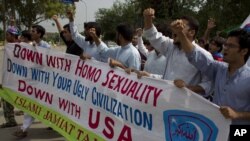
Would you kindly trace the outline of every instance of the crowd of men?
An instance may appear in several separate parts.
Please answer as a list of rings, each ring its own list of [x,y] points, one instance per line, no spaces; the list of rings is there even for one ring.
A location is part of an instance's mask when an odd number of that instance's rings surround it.
[[[194,18],[190,16],[184,16],[174,21],[169,25],[164,28],[171,29],[171,35],[153,24],[155,13],[155,9],[149,8],[144,10],[144,25],[143,29],[139,28],[135,30],[127,23],[122,23],[116,26],[116,39],[117,47],[108,47],[101,39],[101,28],[97,22],[89,22],[84,25],[84,35],[80,34],[74,21],[74,14],[70,11],[66,12],[70,23],[62,27],[56,14],[52,18],[55,22],[61,37],[67,47],[66,53],[79,56],[83,59],[93,59],[107,63],[112,67],[119,67],[123,69],[128,73],[133,72],[137,73],[138,78],[145,77],[150,77],[173,81],[175,85],[179,88],[185,87],[196,93],[201,95],[205,98],[209,98],[212,102],[220,106],[220,110],[223,116],[232,120],[232,124],[237,124],[250,125],[250,87],[248,86],[250,82],[250,69],[247,63],[250,51],[250,32],[244,29],[237,29],[230,32],[226,39],[217,35],[210,39],[209,35],[212,29],[216,26],[214,19],[209,19],[206,30],[203,37],[199,38],[197,36],[199,26],[199,22]],[[45,31],[44,27],[37,25],[33,25],[31,31],[22,31],[21,35],[15,26],[10,26],[6,33],[6,39],[8,43],[23,42],[28,43],[36,47],[50,48],[50,46],[43,38]],[[14,116],[14,106],[3,100],[4,115],[6,122],[0,126],[2,128],[17,126]],[[20,130],[16,131],[13,135],[19,137],[27,137],[27,130],[32,123],[34,118],[29,115],[25,114],[23,124]]]

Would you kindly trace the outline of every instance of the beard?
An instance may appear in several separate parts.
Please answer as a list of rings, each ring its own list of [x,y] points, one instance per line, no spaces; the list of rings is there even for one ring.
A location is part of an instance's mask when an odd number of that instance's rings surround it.
[[[173,43],[173,44],[179,47],[180,47],[181,43],[178,41],[174,42]]]
[[[93,38],[90,36],[86,36],[85,39],[85,41],[93,42]]]

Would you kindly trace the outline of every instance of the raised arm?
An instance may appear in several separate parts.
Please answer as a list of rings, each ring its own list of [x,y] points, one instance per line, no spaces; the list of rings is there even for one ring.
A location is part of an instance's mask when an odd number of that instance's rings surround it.
[[[146,39],[149,40],[150,43],[155,49],[161,53],[161,54],[166,55],[168,50],[172,48],[173,48],[173,40],[165,36],[163,36],[163,34],[157,31],[156,27],[153,25],[154,13],[155,13],[154,9],[150,8],[146,9],[145,8],[143,15],[144,13],[144,30],[143,34]]]
[[[67,11],[67,15],[70,23],[69,22],[70,28],[70,30],[73,41],[74,40],[76,44],[84,50],[85,50],[85,46],[88,45],[88,42],[85,41],[85,36],[81,35],[78,31],[77,27],[74,22],[74,16],[72,11]]]
[[[216,28],[215,19],[211,18],[209,20],[208,18],[207,27],[203,36],[204,41],[205,39],[205,43],[206,45],[209,41],[209,38],[211,31],[215,26]]]
[[[155,16],[155,10],[151,8],[147,8],[149,9],[145,9],[143,13],[144,17],[144,30],[147,30],[153,27],[153,20]]]
[[[59,32],[59,34],[62,30],[63,32],[63,28],[58,20],[58,16],[57,15],[53,15],[52,18],[55,22],[56,25]]]
[[[145,46],[143,42],[142,36],[143,30],[141,28],[137,28],[139,29],[136,29],[136,32],[138,37],[137,41],[138,39],[138,49],[146,58],[149,52],[147,48]]]

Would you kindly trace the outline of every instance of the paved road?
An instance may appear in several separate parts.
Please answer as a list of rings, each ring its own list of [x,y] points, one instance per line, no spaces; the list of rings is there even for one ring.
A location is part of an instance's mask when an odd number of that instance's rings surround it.
[[[44,125],[40,122],[36,120],[34,124],[32,124],[32,125],[28,131],[28,135],[26,138],[22,139],[18,139],[15,137],[11,135],[18,127],[9,128],[1,129],[0,127],[0,141],[66,141],[64,140],[66,139],[56,132],[52,130],[46,130],[47,126]],[[2,66],[1,64],[3,60],[3,48],[4,47],[0,46],[0,80],[3,80],[2,79],[1,75],[2,73],[2,69],[1,71]],[[3,111],[1,106],[0,111],[0,124],[1,124],[5,122],[3,115]],[[21,125],[22,124],[23,116],[16,116],[16,119],[19,125]],[[65,51],[65,48],[63,47],[56,47],[52,48],[61,51]],[[1,84],[1,81],[0,82]]]

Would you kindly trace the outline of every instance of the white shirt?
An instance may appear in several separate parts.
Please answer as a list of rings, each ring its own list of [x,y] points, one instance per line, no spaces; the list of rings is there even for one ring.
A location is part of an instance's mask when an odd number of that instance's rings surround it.
[[[150,73],[155,74],[163,75],[164,73],[164,72],[166,65],[166,57],[164,55],[160,54],[156,55],[158,54],[153,50],[149,52],[148,49],[146,49],[145,45],[143,43],[142,37],[138,37],[138,49],[147,59],[144,65],[144,71],[146,71]]]
[[[97,47],[95,43],[91,44],[89,41],[85,41],[85,36],[82,35],[78,32],[77,27],[74,22],[70,22],[69,25],[70,25],[70,29],[72,37],[72,38],[78,46],[82,48],[84,52],[85,53],[90,56],[99,61],[106,62],[106,59],[102,58],[100,54],[97,50]],[[102,42],[102,46],[105,48],[108,48],[106,44]]]
[[[178,47],[173,44],[173,40],[169,38],[162,35],[162,33],[158,32],[156,28],[153,25],[153,27],[145,31],[144,30],[144,35],[150,42],[152,46],[162,54],[166,56],[166,61],[167,59],[166,65],[166,69],[164,75],[161,77],[166,80],[172,80],[179,79],[184,80],[186,84],[191,85],[198,85],[202,87],[208,95],[211,91],[211,82],[206,76],[202,75],[200,71],[194,66],[189,62],[184,51],[179,49]],[[195,42],[191,42],[197,49],[202,51],[203,52],[209,57],[213,59],[211,54],[202,48],[198,46]]]

